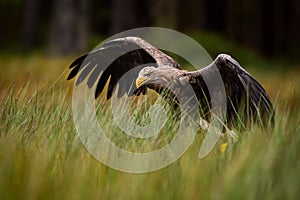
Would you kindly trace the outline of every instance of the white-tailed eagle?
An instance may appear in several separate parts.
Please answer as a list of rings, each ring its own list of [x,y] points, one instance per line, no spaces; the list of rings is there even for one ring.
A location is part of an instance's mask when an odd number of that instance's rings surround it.
[[[78,86],[84,79],[90,88],[96,84],[95,97],[96,99],[103,90],[106,84],[108,84],[106,98],[110,99],[116,86],[123,75],[130,71],[130,75],[126,82],[120,85],[117,93],[118,97],[125,95],[135,95],[146,94],[147,88],[153,89],[160,94],[172,84],[178,85],[179,89],[183,86],[182,80],[189,83],[192,87],[195,93],[203,112],[200,116],[209,121],[210,119],[210,108],[211,100],[209,91],[204,77],[214,76],[215,70],[211,70],[213,66],[216,66],[224,84],[226,95],[227,108],[226,115],[226,125],[231,128],[235,128],[237,124],[243,124],[243,127],[247,127],[252,124],[257,124],[263,127],[274,127],[274,111],[273,106],[264,88],[244,69],[230,56],[225,54],[221,54],[208,66],[199,70],[193,71],[188,71],[181,69],[180,65],[172,58],[142,39],[137,37],[125,37],[112,40],[105,43],[102,48],[97,49],[76,59],[70,66],[71,71],[67,79],[71,79],[78,75],[76,82]],[[218,90],[218,88],[213,89]]]

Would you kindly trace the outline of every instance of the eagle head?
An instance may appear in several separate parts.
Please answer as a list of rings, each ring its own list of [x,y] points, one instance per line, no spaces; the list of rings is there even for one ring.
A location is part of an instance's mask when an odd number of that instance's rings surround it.
[[[161,88],[166,88],[173,84],[175,84],[181,74],[179,70],[175,68],[167,66],[162,66],[164,67],[146,67],[141,70],[136,80],[136,87],[138,88],[142,86],[147,85],[147,87],[154,89]]]

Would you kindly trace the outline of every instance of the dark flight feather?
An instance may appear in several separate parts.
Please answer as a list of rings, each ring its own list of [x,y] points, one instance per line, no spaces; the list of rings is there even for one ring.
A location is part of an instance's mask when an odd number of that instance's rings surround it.
[[[133,82],[126,85],[119,85],[119,89],[118,96],[122,96],[130,91],[131,91],[131,95],[137,88],[135,86],[135,80],[141,68],[135,69],[138,66],[143,65],[143,67],[150,66],[159,67],[163,62],[163,64],[180,68],[179,64],[174,60],[168,56],[140,38],[131,37],[109,41],[101,48],[90,53],[77,58],[70,66],[72,69],[67,79],[73,79],[78,73],[79,75],[76,84],[80,84],[83,80],[89,76],[87,83],[90,88],[96,83],[97,84],[95,93],[95,97],[98,97],[103,90],[108,81],[107,99],[110,99],[114,89],[121,77],[129,71],[132,70],[131,77],[127,77]],[[146,90],[146,86],[134,93],[138,95],[141,93],[145,94]]]
[[[221,54],[207,67],[194,72],[189,72],[188,75],[191,84],[204,111],[203,117],[208,120],[210,118],[209,114],[210,103],[211,101],[209,92],[206,83],[203,78],[203,76],[209,77],[213,77],[215,72],[220,74],[225,88],[227,105],[227,110],[226,117],[228,126],[233,127],[242,126],[241,129],[248,128],[251,124],[255,123],[264,127],[274,127],[275,121],[274,117],[275,117],[274,109],[265,90],[252,76],[239,65],[239,63],[229,56],[225,54]],[[219,70],[211,70],[214,66]],[[208,102],[204,99],[208,97]],[[217,85],[216,89],[218,89]]]

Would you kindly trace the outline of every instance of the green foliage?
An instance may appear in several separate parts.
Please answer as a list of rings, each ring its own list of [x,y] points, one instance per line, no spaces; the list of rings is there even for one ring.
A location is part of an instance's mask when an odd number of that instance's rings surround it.
[[[199,32],[193,32],[189,34],[195,40],[206,49],[213,59],[220,53],[224,53],[234,56],[232,57],[239,61],[241,65],[247,68],[249,67],[261,70],[268,70],[273,69],[284,70],[293,66],[290,58],[275,57],[272,61],[268,61],[265,59],[253,49],[251,49],[239,46],[234,40],[227,36],[219,33],[204,31]]]
[[[123,173],[109,168],[105,166],[92,157],[82,144],[76,133],[72,117],[70,89],[71,84],[66,83],[64,74],[59,80],[54,82],[64,68],[58,69],[50,65],[67,66],[67,61],[54,60],[50,62],[41,62],[48,58],[15,58],[18,60],[2,60],[1,64],[18,68],[20,66],[32,66],[31,70],[37,70],[41,67],[40,63],[49,63],[40,71],[48,77],[38,79],[33,71],[27,81],[20,78],[13,68],[4,73],[12,80],[20,80],[9,86],[8,80],[1,83],[0,88],[0,199],[267,199],[297,199],[300,188],[300,141],[299,94],[296,92],[300,85],[298,79],[289,76],[293,84],[276,96],[281,84],[289,85],[283,81],[279,83],[281,76],[275,72],[269,74],[265,81],[267,88],[276,107],[276,126],[272,134],[256,128],[243,133],[238,133],[238,140],[234,141],[226,135],[220,139],[211,153],[203,159],[198,159],[199,148],[206,131],[199,131],[192,146],[178,161],[159,171],[139,175]],[[147,123],[147,116],[139,122],[143,109],[132,113],[137,123]],[[128,141],[124,139],[118,141],[125,147],[137,141]],[[98,117],[104,119],[103,123],[112,123],[108,116],[103,115]],[[166,135],[173,125],[172,119],[167,125]],[[97,112],[105,112],[104,107],[99,107]],[[258,71],[256,75],[262,77],[266,75]],[[142,102],[143,108],[147,108],[147,102]],[[53,80],[48,83],[44,80]],[[291,72],[297,77],[297,73]]]

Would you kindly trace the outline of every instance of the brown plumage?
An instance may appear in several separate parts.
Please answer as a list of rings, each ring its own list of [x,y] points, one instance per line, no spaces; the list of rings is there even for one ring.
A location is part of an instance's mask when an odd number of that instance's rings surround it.
[[[106,98],[111,99],[115,86],[120,82],[121,77],[125,74],[128,76],[119,84],[118,97],[125,95],[135,95],[146,94],[147,88],[153,89],[160,94],[172,84],[180,91],[184,90],[185,84],[188,83],[192,86],[201,107],[201,116],[205,119],[209,121],[211,103],[210,92],[207,86],[207,80],[210,80],[210,84],[214,84],[214,77],[220,73],[225,89],[227,106],[226,123],[230,128],[239,127],[245,128],[255,123],[264,127],[274,127],[274,110],[271,102],[265,90],[247,71],[242,68],[236,60],[225,54],[221,54],[208,66],[196,71],[190,71],[182,70],[177,62],[172,58],[140,38],[134,37],[127,37],[113,40],[106,42],[103,47],[76,59],[70,66],[71,70],[67,80],[74,78],[77,75],[76,85],[80,84],[84,79],[87,79],[87,83],[90,88],[96,83],[95,98],[97,98],[109,80]],[[221,89],[217,84],[210,87],[217,92]]]

